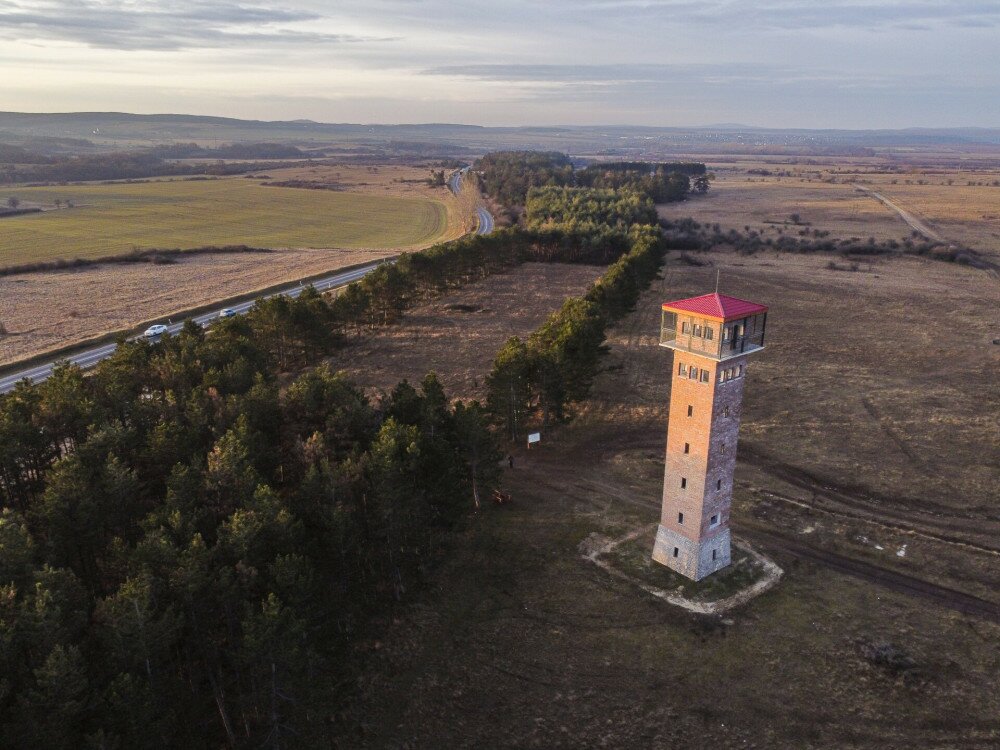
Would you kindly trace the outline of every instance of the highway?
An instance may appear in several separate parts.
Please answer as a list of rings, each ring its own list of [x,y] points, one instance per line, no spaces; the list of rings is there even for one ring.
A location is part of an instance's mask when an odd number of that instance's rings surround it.
[[[20,380],[27,379],[39,383],[49,377],[58,362],[67,361],[84,369],[92,367],[112,354],[116,348],[116,343],[107,343],[83,350],[73,355],[58,358],[46,363],[21,370],[0,378],[0,394],[10,392]],[[219,317],[221,310],[228,307],[238,314],[245,314],[257,300],[279,295],[297,297],[305,287],[300,284],[295,284],[265,295],[237,304],[220,306],[213,310],[193,317],[193,321],[205,328]],[[311,285],[321,292],[348,284],[361,278],[379,265],[378,261],[356,269],[337,273],[312,282]],[[476,234],[485,235],[494,231],[494,220],[490,212],[481,206],[476,208],[477,222]],[[449,187],[456,195],[460,190],[462,177],[471,167],[466,167],[453,173],[448,180]],[[168,324],[168,333],[172,334],[181,330],[186,319]]]
[[[476,206],[477,226],[475,233],[479,235],[486,235],[492,233],[495,227],[494,217],[487,209],[481,206]],[[450,175],[448,182],[449,188],[453,194],[457,195],[461,188],[461,181],[463,176],[472,168],[467,166],[462,169],[458,170]]]
[[[494,229],[494,219],[490,212],[480,206],[476,210],[478,221],[476,232],[476,234],[483,235],[490,234]]]
[[[67,361],[85,369],[93,366],[113,353],[117,346],[114,342],[87,349],[67,357],[63,357],[44,364],[22,370],[0,378],[0,394],[6,393],[13,389],[17,382],[26,378],[34,382],[45,381],[51,374],[56,364],[61,361]],[[306,286],[295,284],[251,300],[231,305],[221,305],[217,308],[193,317],[193,321],[205,328],[219,318],[221,310],[226,308],[234,310],[238,314],[244,314],[254,305],[257,300],[282,295],[297,297]],[[361,278],[381,264],[374,262],[362,267],[334,274],[310,283],[319,291],[325,291],[348,284]],[[187,319],[182,319],[168,324],[168,331],[171,335],[181,330]]]

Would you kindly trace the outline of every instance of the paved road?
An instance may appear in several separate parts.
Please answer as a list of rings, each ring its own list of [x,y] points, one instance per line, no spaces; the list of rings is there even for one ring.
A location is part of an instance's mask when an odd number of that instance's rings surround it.
[[[475,233],[479,235],[486,235],[491,233],[495,227],[495,223],[494,218],[488,210],[481,206],[477,206],[476,210],[477,220],[477,226]],[[448,184],[451,191],[457,195],[461,188],[461,180],[471,167],[466,167],[455,172],[449,177]]]
[[[490,234],[494,229],[494,218],[484,207],[477,207],[476,211],[478,220],[478,225],[475,234],[484,235]]]
[[[26,378],[35,382],[43,381],[49,377],[58,361],[68,361],[85,369],[93,366],[113,353],[117,346],[114,342],[97,346],[58,360],[19,371],[7,376],[0,378],[0,395],[13,389],[17,382]],[[321,292],[348,284],[361,278],[378,266],[378,261],[356,269],[339,273],[311,282],[311,285]],[[278,291],[237,304],[229,305],[237,314],[244,314],[260,299],[280,295],[296,298],[306,286],[292,285]],[[194,321],[205,328],[219,317],[220,312],[225,306],[220,305],[217,309],[192,317]],[[173,333],[180,331],[186,319],[168,324],[168,332]]]
[[[58,361],[68,361],[85,369],[93,366],[113,353],[117,344],[111,343],[93,347],[67,357],[63,357],[44,364],[18,371],[8,376],[0,377],[0,394],[8,392],[21,380],[26,378],[34,382],[39,382],[48,379]],[[376,262],[351,271],[338,273],[313,282],[312,286],[321,291],[344,285],[361,278],[380,264]],[[239,314],[243,314],[253,306],[257,299],[284,294],[291,297],[297,297],[304,287],[296,284],[276,292],[238,304],[228,306]],[[477,234],[483,235],[491,233],[494,229],[494,218],[484,207],[477,207]],[[471,167],[466,167],[453,173],[448,180],[448,184],[453,193],[457,194],[461,188],[462,177]],[[217,309],[194,317],[194,321],[204,327],[219,317],[220,311],[225,307],[220,305]],[[181,320],[168,326],[169,333],[176,333],[181,329],[186,319]]]

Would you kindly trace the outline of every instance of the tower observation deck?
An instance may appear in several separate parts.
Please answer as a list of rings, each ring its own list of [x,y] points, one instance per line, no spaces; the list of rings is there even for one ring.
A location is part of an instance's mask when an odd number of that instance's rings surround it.
[[[756,303],[716,293],[663,303],[660,345],[674,350],[661,516],[652,555],[653,559],[696,581],[730,564],[731,557],[729,521],[743,390],[750,355],[763,350],[768,307]]]

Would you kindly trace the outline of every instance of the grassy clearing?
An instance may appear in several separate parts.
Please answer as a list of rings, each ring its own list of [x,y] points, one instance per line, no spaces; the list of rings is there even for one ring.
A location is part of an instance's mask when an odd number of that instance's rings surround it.
[[[8,189],[0,194],[0,201],[15,193],[23,206],[53,207],[56,200],[73,202],[74,207],[0,220],[0,266],[72,257],[94,257],[153,247],[193,247],[211,244],[243,244],[274,247],[410,248],[428,245],[449,233],[449,213],[443,200],[302,189],[268,187],[240,178],[200,181],[161,181],[145,183]]]
[[[997,644],[1000,626],[758,545],[787,571],[779,586],[721,618],[696,617],[666,605],[580,559],[579,545],[592,531],[613,539],[638,523],[653,523],[659,512],[670,355],[658,346],[660,302],[709,290],[720,267],[725,291],[772,304],[768,349],[752,364],[745,399],[733,523],[737,535],[761,526],[770,532],[994,598],[1000,569],[993,556],[807,508],[822,499],[750,461],[749,447],[820,475],[817,491],[829,481],[856,484],[859,507],[880,515],[900,508],[908,526],[945,523],[953,536],[968,534],[965,519],[995,535],[996,471],[983,457],[995,444],[996,389],[988,378],[992,278],[969,269],[911,258],[876,261],[876,272],[848,274],[824,270],[825,259],[764,253],[751,257],[712,253],[713,267],[672,266],[609,336],[610,354],[589,400],[573,423],[547,433],[540,449],[515,451],[515,468],[504,473],[512,504],[485,508],[449,561],[378,642],[348,721],[363,729],[341,743],[353,747],[496,747],[600,747],[841,748],[994,747],[1000,742]],[[423,364],[445,374],[456,369],[428,352]],[[786,494],[807,507],[768,501],[763,491]],[[652,540],[640,541],[634,555],[647,560]],[[957,316],[964,333],[954,337]]]

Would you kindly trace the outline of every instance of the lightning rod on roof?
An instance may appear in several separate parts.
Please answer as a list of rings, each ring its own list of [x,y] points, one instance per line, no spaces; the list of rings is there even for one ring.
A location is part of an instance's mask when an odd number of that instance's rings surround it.
[[[718,294],[719,284],[719,279],[721,271],[721,269],[717,269],[717,275],[715,289],[715,293]]]

